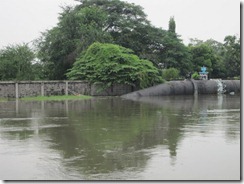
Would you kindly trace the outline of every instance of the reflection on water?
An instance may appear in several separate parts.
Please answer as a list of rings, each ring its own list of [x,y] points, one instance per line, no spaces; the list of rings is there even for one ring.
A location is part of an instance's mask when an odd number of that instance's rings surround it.
[[[25,179],[62,180],[78,179],[87,180],[115,180],[119,179],[142,180],[240,180],[240,96],[230,96],[220,95],[218,96],[186,96],[164,97],[146,97],[133,100],[129,100],[118,98],[95,98],[90,100],[80,101],[45,102],[34,102],[13,101],[0,103],[0,179],[7,180]]]

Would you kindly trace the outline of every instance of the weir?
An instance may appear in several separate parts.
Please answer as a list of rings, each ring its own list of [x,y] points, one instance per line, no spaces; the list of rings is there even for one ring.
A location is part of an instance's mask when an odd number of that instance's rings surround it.
[[[179,95],[184,95],[205,94],[219,94],[240,93],[240,80],[223,80],[219,79],[209,80],[196,80],[190,79],[192,80],[176,81],[172,81],[162,84],[158,85],[148,88],[122,95],[123,98],[134,98],[146,96],[160,96]]]

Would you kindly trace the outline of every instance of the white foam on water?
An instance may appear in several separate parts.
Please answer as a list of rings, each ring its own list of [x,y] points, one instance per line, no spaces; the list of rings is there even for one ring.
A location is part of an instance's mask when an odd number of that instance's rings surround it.
[[[216,81],[218,89],[217,90],[218,94],[224,94],[226,92],[225,87],[221,80],[222,79],[217,79],[213,80]]]

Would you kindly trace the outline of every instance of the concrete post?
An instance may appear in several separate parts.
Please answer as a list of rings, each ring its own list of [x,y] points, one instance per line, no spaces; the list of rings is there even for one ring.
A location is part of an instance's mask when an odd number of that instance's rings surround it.
[[[65,95],[68,95],[68,81],[66,81],[65,84]]]
[[[41,82],[41,96],[44,96],[44,82]]]
[[[19,97],[19,86],[17,82],[15,84],[15,98],[18,99]]]
[[[20,114],[19,113],[19,99],[16,99],[15,101],[16,111],[16,115]]]

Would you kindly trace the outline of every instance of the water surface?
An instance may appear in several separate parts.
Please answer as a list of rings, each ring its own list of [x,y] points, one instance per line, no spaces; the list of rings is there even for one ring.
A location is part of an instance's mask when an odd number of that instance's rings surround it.
[[[82,101],[40,102],[26,102],[22,101],[0,102],[0,179],[5,180],[126,180],[240,180],[240,96],[228,96],[224,95],[214,96],[200,96],[152,97],[129,100],[118,98],[97,98]]]

